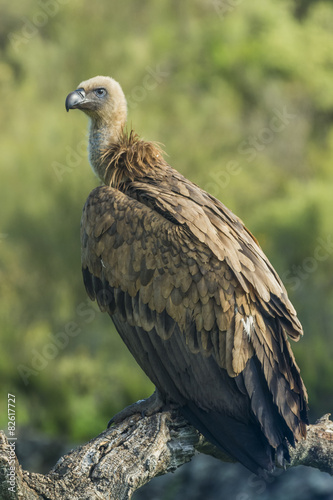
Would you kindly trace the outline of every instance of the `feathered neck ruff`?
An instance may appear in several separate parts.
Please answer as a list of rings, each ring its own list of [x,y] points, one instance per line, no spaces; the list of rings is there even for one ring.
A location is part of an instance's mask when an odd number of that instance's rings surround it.
[[[104,174],[103,177],[105,184],[117,188],[127,181],[133,181],[151,175],[156,175],[159,168],[166,165],[166,163],[163,157],[163,152],[156,143],[141,140],[133,130],[129,133],[124,129],[118,141],[109,145],[103,152],[101,156],[101,160],[102,170]]]

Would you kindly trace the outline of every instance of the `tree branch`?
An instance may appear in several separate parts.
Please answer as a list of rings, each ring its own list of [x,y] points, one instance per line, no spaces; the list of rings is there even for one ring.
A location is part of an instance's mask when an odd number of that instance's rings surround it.
[[[60,498],[73,499],[104,499],[125,500],[130,499],[135,490],[147,483],[154,477],[174,470],[191,459],[195,453],[199,451],[216,457],[224,461],[231,461],[209,443],[175,411],[167,411],[142,418],[136,415],[105,431],[95,438],[60,458],[56,465],[45,475],[23,471],[20,466],[4,433],[0,430],[0,498],[4,500],[23,498],[29,500],[40,498],[51,500]],[[307,439],[297,444],[296,449],[290,448],[291,460],[290,467],[300,465],[312,466],[333,475],[333,423],[327,414],[314,424],[309,426]],[[10,478],[11,466],[15,468],[15,488],[11,488]]]

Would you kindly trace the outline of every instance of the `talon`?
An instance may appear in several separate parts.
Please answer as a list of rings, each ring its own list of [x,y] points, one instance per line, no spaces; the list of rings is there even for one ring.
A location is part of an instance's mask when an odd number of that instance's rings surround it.
[[[156,389],[152,395],[148,398],[144,400],[140,400],[130,405],[119,412],[111,418],[107,425],[107,430],[114,424],[118,424],[129,417],[133,417],[133,415],[138,414],[143,418],[151,415],[158,412],[163,408],[165,404],[163,399],[158,390]]]
[[[109,421],[107,425],[107,429],[109,429],[114,422],[114,417],[112,417]]]

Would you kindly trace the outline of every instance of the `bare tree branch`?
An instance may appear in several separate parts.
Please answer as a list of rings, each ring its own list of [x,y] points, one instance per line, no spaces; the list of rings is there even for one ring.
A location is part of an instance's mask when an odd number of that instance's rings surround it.
[[[167,411],[142,418],[135,416],[127,419],[62,457],[52,469],[45,475],[23,471],[20,466],[4,433],[0,431],[0,498],[4,500],[23,498],[29,500],[40,498],[52,500],[60,498],[78,500],[104,499],[123,500],[130,499],[135,490],[147,483],[154,477],[174,470],[191,459],[197,451],[212,455],[224,461],[231,461],[211,445],[175,411]],[[297,444],[296,449],[290,448],[291,458],[290,466],[304,465],[314,467],[333,475],[333,423],[327,414],[314,424],[309,426],[307,439]],[[10,467],[15,463],[15,487],[10,489]]]

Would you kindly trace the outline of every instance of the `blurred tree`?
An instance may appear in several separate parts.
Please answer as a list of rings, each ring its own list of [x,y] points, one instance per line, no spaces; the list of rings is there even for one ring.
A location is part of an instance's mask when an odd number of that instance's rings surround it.
[[[9,392],[17,395],[18,426],[29,425],[44,432],[64,435],[73,440],[84,440],[100,431],[114,412],[136,399],[147,396],[153,387],[135,364],[108,320],[88,301],[81,282],[79,232],[81,210],[86,197],[97,182],[88,166],[85,135],[82,131],[84,116],[65,115],[64,98],[82,80],[98,74],[109,74],[120,81],[129,100],[129,123],[146,138],[163,142],[171,164],[220,199],[240,216],[257,237],[284,280],[307,335],[294,349],[309,391],[312,418],[328,411],[327,402],[332,393],[333,370],[331,360],[333,352],[332,319],[333,302],[332,279],[332,177],[333,95],[331,91],[333,59],[332,2],[291,2],[287,0],[260,2],[185,1],[107,2],[45,0],[10,3],[0,0],[0,83],[2,102],[0,121],[2,215],[0,233],[0,266],[2,348],[0,352],[1,406]],[[1,427],[6,426],[5,412],[1,412]]]

